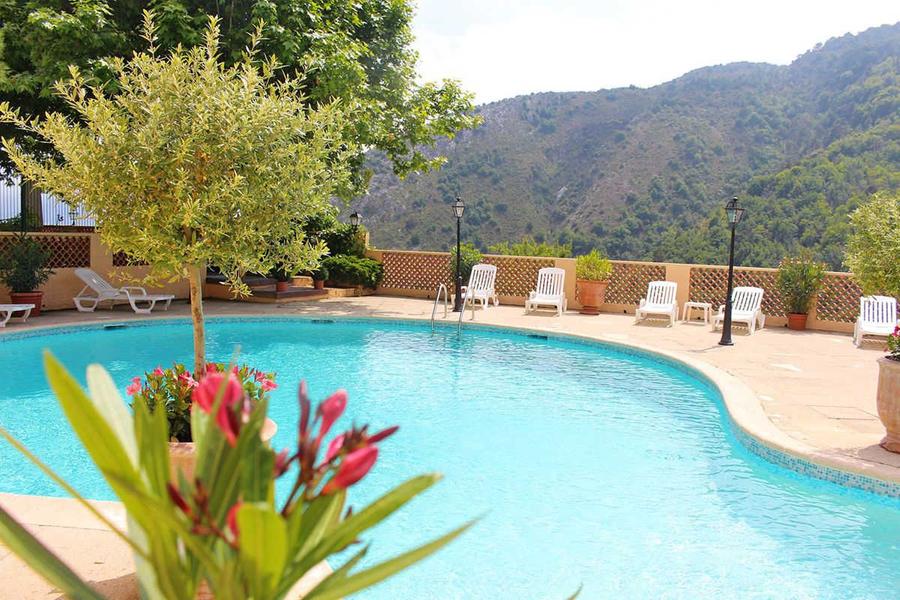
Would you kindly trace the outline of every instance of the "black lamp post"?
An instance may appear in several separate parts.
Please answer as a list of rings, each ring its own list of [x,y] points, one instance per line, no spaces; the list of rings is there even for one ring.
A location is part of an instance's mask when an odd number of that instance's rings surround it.
[[[453,311],[459,313],[462,309],[462,285],[461,262],[461,221],[465,209],[465,205],[461,199],[457,197],[452,207],[457,221],[456,265],[455,301]]]
[[[727,290],[722,336],[719,345],[728,346],[733,345],[732,336],[732,304],[733,282],[734,258],[735,236],[736,225],[740,222],[745,209],[739,206],[737,197],[734,197],[726,204],[725,209],[731,230]]]
[[[357,228],[361,220],[361,217],[359,213],[354,211],[354,212],[350,214],[349,218],[351,226],[355,229]]]

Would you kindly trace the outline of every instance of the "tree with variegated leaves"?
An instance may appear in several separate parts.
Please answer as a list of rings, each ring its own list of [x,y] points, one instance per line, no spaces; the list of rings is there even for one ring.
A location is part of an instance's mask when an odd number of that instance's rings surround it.
[[[220,60],[220,32],[217,19],[210,19],[203,44],[165,54],[156,49],[156,31],[152,16],[145,14],[144,33],[149,49],[127,60],[111,59],[116,94],[89,85],[75,67],[69,80],[57,83],[56,91],[77,119],[55,112],[41,118],[26,118],[7,103],[0,104],[0,119],[49,143],[57,152],[49,159],[31,153],[11,139],[3,139],[4,148],[22,175],[47,191],[85,207],[96,218],[101,238],[108,246],[152,266],[148,281],[188,279],[194,325],[195,371],[202,374],[206,365],[202,294],[207,264],[215,265],[239,291],[242,273],[268,271],[277,265],[293,271],[314,268],[326,249],[321,242],[309,242],[304,235],[304,220],[325,211],[333,194],[350,183],[354,151],[343,134],[354,107],[335,101],[312,105],[305,100],[300,79],[280,76],[278,61],[257,54],[260,33],[252,34],[245,58],[230,66]]]

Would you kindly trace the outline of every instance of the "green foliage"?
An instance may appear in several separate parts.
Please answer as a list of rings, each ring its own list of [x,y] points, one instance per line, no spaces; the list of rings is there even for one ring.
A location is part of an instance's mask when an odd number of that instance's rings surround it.
[[[405,0],[363,0],[354,3],[313,0],[233,0],[227,3],[212,3],[205,0],[164,0],[144,1],[82,0],[75,2],[32,0],[25,2],[0,2],[0,99],[12,102],[28,116],[37,116],[50,109],[77,118],[81,114],[53,96],[54,82],[67,77],[69,65],[77,66],[87,81],[113,91],[117,89],[115,61],[147,49],[147,42],[140,36],[142,8],[152,8],[159,26],[158,47],[164,51],[204,45],[208,17],[219,17],[223,36],[221,58],[229,65],[241,64],[248,37],[261,25],[260,53],[273,56],[284,66],[283,75],[300,78],[306,104],[312,108],[338,100],[344,105],[358,107],[355,120],[340,131],[351,156],[334,158],[349,161],[354,176],[341,191],[364,191],[369,175],[361,167],[364,149],[374,147],[388,154],[394,171],[401,175],[437,166],[443,159],[426,149],[439,137],[452,138],[458,130],[477,126],[478,119],[472,115],[472,97],[453,79],[419,84],[415,70],[416,54],[412,47],[413,4]],[[27,131],[13,127],[0,132],[4,135],[15,135],[17,143],[30,151],[49,148],[35,145],[37,140]],[[0,168],[13,166],[0,155]]]
[[[896,361],[900,361],[900,326],[897,326],[892,334],[888,336],[887,342],[887,346],[889,353],[889,357]]]
[[[464,284],[469,280],[472,269],[475,265],[482,262],[483,256],[481,252],[471,243],[462,243],[460,246],[460,254],[461,258],[460,265],[460,273]],[[451,259],[450,266],[452,279],[455,280],[456,276],[457,256],[456,247],[455,245],[450,248]]]
[[[21,215],[17,215],[17,216],[4,219],[0,219],[0,231],[8,231],[17,232],[22,231],[22,219]],[[26,231],[35,231],[41,228],[41,224],[36,215],[29,214],[26,221]]]
[[[330,275],[328,269],[324,265],[320,265],[318,268],[310,272],[309,274],[314,281],[324,281],[328,280]]]
[[[369,258],[346,255],[335,255],[322,260],[321,264],[323,269],[327,271],[328,279],[338,285],[353,286],[362,286],[368,288],[375,288],[383,278],[384,271],[381,263]]]
[[[347,155],[341,133],[346,124],[346,109],[332,103],[311,110],[300,98],[301,81],[275,78],[277,63],[256,63],[250,55],[230,68],[218,62],[220,35],[217,22],[209,23],[204,45],[162,56],[155,52],[155,26],[147,21],[144,32],[151,51],[135,55],[130,62],[110,61],[118,91],[115,97],[91,88],[78,70],[56,88],[83,124],[56,113],[39,120],[24,120],[6,103],[0,109],[0,118],[51,142],[63,159],[42,161],[25,153],[9,139],[3,145],[21,173],[43,189],[64,198],[77,198],[97,219],[104,243],[152,266],[151,278],[184,277],[192,265],[215,264],[233,285],[239,287],[242,272],[267,272],[281,261],[289,271],[314,266],[325,247],[307,243],[297,219],[323,211],[330,197],[351,175],[334,164],[330,157]]]
[[[900,298],[900,192],[886,193],[882,192],[874,195],[864,203],[851,215],[852,231],[848,242],[846,262],[866,294],[883,294]]]
[[[576,277],[579,279],[595,281],[604,281],[608,280],[612,272],[612,263],[598,250],[595,249],[587,254],[576,257]]]
[[[363,428],[345,432],[345,442],[332,457],[320,463],[319,441],[328,429],[321,420],[300,423],[301,450],[290,459],[287,452],[280,457],[259,437],[268,402],[261,401],[251,410],[223,384],[214,407],[193,412],[196,459],[196,481],[171,481],[166,418],[163,411],[149,412],[143,403],[136,403],[131,414],[106,371],[94,364],[87,369],[88,395],[54,358],[45,358],[48,380],[75,434],[128,513],[128,532],[122,530],[0,426],[0,434],[134,551],[143,596],[171,600],[195,597],[201,580],[206,582],[216,598],[270,600],[283,599],[298,580],[327,558],[335,570],[319,582],[306,598],[322,600],[347,596],[375,584],[444,547],[472,524],[466,524],[431,542],[386,561],[355,569],[368,546],[348,557],[342,553],[380,523],[441,478],[436,473],[414,477],[367,505],[350,512],[346,506],[346,484],[335,484],[353,451],[371,451],[376,438]],[[99,595],[12,518],[0,508],[0,542],[66,595],[74,598],[99,599]],[[274,481],[296,460],[300,465],[297,481],[286,502],[275,504]],[[231,444],[224,434],[225,421],[239,426],[238,437]],[[221,409],[239,411],[224,420],[215,416]],[[306,411],[312,410],[303,388],[299,396]],[[319,406],[330,404],[330,414],[337,416],[334,396]]]
[[[814,260],[808,251],[794,257],[785,257],[779,265],[777,276],[778,289],[789,313],[802,314],[808,313],[813,299],[821,288],[826,269],[824,264]]]
[[[566,258],[572,256],[572,243],[555,243],[543,241],[538,243],[533,237],[525,236],[521,241],[511,243],[507,241],[488,246],[488,253],[504,255]]]
[[[54,272],[47,266],[52,255],[51,251],[45,248],[32,237],[23,232],[14,236],[0,256],[0,279],[12,292],[29,292],[37,290]]]
[[[127,391],[132,398],[132,409],[136,403],[144,404],[152,415],[160,406],[167,418],[170,439],[180,442],[192,442],[191,425],[192,394],[197,384],[192,374],[184,365],[175,363],[171,368],[163,369],[159,367],[144,374],[144,378],[134,377]],[[207,363],[207,372],[227,372],[231,370],[238,378],[249,401],[253,405],[268,399],[268,391],[275,388],[275,373],[266,373],[245,365],[233,368],[222,363]]]

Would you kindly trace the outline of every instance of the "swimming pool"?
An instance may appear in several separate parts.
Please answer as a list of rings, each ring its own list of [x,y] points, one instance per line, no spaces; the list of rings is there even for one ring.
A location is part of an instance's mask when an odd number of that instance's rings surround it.
[[[277,448],[292,442],[297,415],[295,384],[305,377],[316,400],[339,387],[348,388],[351,402],[342,424],[370,422],[375,429],[397,423],[402,430],[383,445],[378,464],[350,501],[367,502],[409,476],[434,469],[445,473],[445,480],[378,529],[370,555],[384,557],[431,538],[472,517],[485,515],[475,528],[441,553],[361,596],[365,598],[564,598],[583,583],[582,598],[894,598],[900,585],[900,502],[805,477],[770,464],[745,450],[733,436],[716,390],[702,378],[669,362],[614,347],[471,328],[458,337],[453,329],[432,334],[426,325],[388,322],[222,319],[209,324],[209,359],[229,361],[240,344],[240,361],[280,373],[270,413],[282,426],[273,443]],[[91,498],[113,498],[66,426],[40,370],[40,351],[47,346],[81,379],[87,363],[102,362],[123,389],[131,377],[153,367],[191,359],[191,329],[185,321],[114,329],[70,330],[61,334],[0,338],[5,376],[0,381],[0,422]],[[63,495],[6,446],[0,447],[0,492]]]

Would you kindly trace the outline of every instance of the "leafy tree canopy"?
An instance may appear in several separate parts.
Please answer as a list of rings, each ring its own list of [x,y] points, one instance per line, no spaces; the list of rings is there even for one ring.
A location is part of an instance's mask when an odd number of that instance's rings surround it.
[[[353,177],[343,196],[366,189],[369,174],[362,167],[363,152],[374,146],[386,154],[398,176],[438,166],[444,159],[422,151],[438,137],[452,138],[458,130],[476,126],[479,119],[472,114],[472,96],[452,80],[421,84],[416,81],[416,53],[411,49],[413,5],[407,0],[326,1],[322,0],[232,0],[226,3],[208,0],[30,0],[26,1],[0,0],[0,97],[30,117],[52,110],[73,115],[71,108],[54,95],[54,82],[67,77],[70,64],[78,67],[85,83],[115,89],[114,58],[129,58],[133,52],[147,49],[146,41],[140,36],[142,13],[146,8],[155,12],[159,50],[172,50],[179,44],[189,48],[202,43],[209,16],[218,16],[222,35],[221,58],[227,65],[241,62],[249,35],[262,23],[259,56],[274,56],[282,66],[279,77],[299,77],[305,101],[314,106],[337,99],[358,106],[357,116],[344,127],[343,136],[357,150],[347,158],[353,167]],[[15,135],[20,146],[35,149],[36,139],[8,124],[0,134]],[[12,165],[7,156],[0,156],[0,168],[9,169]]]

